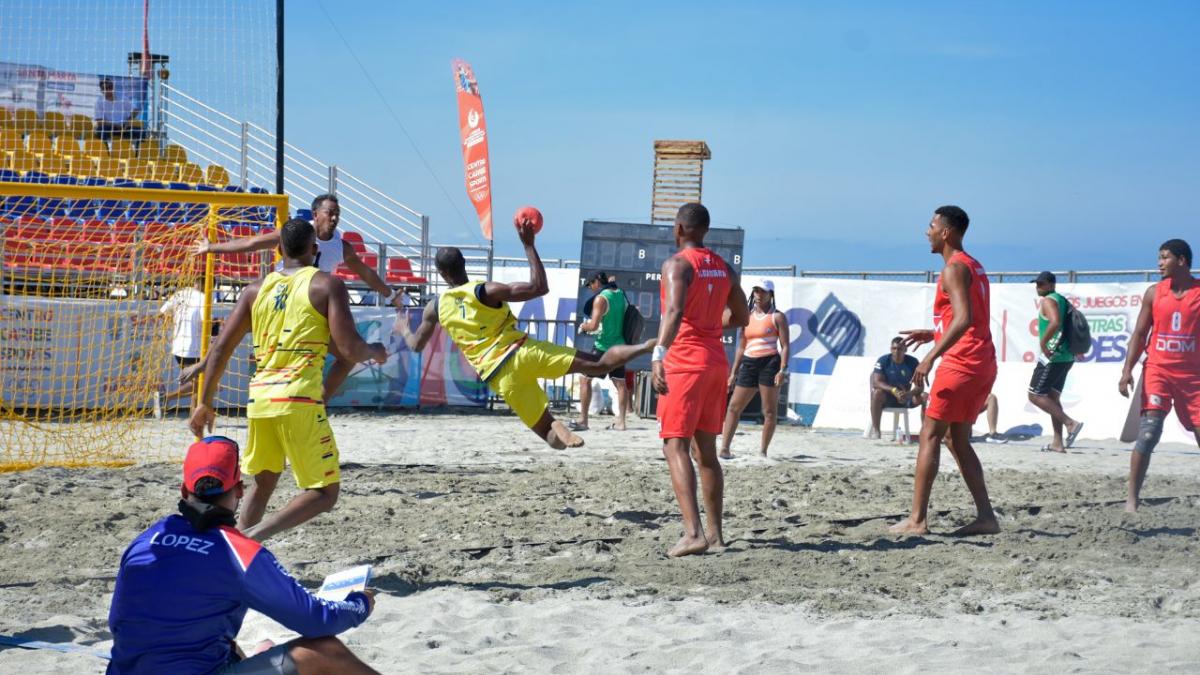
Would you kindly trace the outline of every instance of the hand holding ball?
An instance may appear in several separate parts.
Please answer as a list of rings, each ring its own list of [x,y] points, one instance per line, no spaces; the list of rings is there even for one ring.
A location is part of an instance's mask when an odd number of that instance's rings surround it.
[[[531,206],[525,206],[518,209],[514,216],[514,226],[520,231],[521,227],[524,222],[528,222],[531,226],[534,234],[539,233],[543,226],[543,217],[539,210]]]

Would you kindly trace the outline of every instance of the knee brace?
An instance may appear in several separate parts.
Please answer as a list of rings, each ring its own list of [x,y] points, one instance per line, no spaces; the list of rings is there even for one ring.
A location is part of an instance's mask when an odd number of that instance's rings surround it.
[[[1144,416],[1140,419],[1137,437],[1134,446],[1134,450],[1141,454],[1150,454],[1158,443],[1162,435],[1164,419],[1161,417]]]

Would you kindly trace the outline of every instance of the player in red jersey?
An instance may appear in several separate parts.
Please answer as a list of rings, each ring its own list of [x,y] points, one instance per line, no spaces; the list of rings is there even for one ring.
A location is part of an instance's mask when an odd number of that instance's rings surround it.
[[[724,547],[721,526],[723,503],[723,473],[717,456],[716,439],[721,432],[726,403],[726,378],[728,362],[722,341],[722,328],[748,324],[748,304],[731,265],[703,245],[710,221],[708,210],[697,202],[680,206],[673,228],[679,252],[663,263],[661,274],[662,317],[656,346],[652,358],[652,384],[659,397],[657,411],[664,453],[684,522],[684,535],[667,553],[672,558]],[[693,441],[708,522],[707,530],[702,529],[696,494],[696,476],[688,450]],[[722,318],[727,308],[730,316]]]
[[[1199,446],[1200,395],[1200,281],[1191,275],[1192,252],[1189,245],[1181,239],[1171,239],[1160,246],[1158,264],[1163,280],[1147,289],[1129,344],[1127,357],[1118,386],[1121,394],[1127,398],[1132,383],[1132,368],[1145,350],[1147,357],[1141,377],[1143,390],[1138,434],[1131,457],[1126,511],[1135,512],[1153,449],[1161,437],[1164,419],[1173,405],[1179,419],[1185,428],[1193,432]]]
[[[932,341],[933,347],[913,373],[913,383],[924,387],[937,359],[942,358],[935,377],[922,427],[915,474],[913,503],[910,517],[890,528],[892,532],[903,534],[928,534],[927,513],[930,494],[939,466],[942,439],[949,430],[948,446],[973,497],[977,511],[977,520],[956,531],[957,535],[990,534],[999,532],[999,525],[991,506],[980,461],[970,443],[970,427],[984,406],[997,374],[996,357],[990,329],[989,283],[983,266],[963,250],[962,241],[969,224],[967,213],[957,206],[943,206],[936,210],[927,232],[932,252],[942,256],[946,264],[938,280],[933,312],[934,328],[904,331],[906,347]]]

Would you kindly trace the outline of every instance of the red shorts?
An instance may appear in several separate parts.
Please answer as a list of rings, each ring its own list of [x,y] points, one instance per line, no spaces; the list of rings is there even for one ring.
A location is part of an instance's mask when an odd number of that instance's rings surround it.
[[[981,411],[985,408],[988,396],[996,379],[997,368],[993,367],[984,373],[967,373],[942,367],[937,370],[930,393],[926,414],[930,418],[949,423],[974,422]]]
[[[727,401],[727,369],[715,367],[700,372],[666,373],[668,393],[657,400],[657,412],[660,439],[691,438],[697,431],[721,434]]]
[[[1188,431],[1194,431],[1196,422],[1200,420],[1200,372],[1176,371],[1148,364],[1144,369],[1141,377],[1143,389],[1142,400],[1142,410],[1158,410],[1168,414],[1173,406],[1179,420]]]

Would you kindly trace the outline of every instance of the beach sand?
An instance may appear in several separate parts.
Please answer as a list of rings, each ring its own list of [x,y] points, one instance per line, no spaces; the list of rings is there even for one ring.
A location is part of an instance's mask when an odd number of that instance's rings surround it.
[[[1144,494],[1150,501],[1136,516],[1122,512],[1129,449],[1121,443],[1085,441],[1066,456],[1037,452],[1045,440],[977,446],[1004,531],[997,536],[957,539],[946,534],[972,518],[971,500],[947,452],[932,495],[932,535],[899,539],[885,529],[910,506],[915,446],[862,439],[857,432],[817,432],[789,426],[778,430],[770,459],[757,458],[758,426],[743,425],[726,468],[726,552],[670,561],[664,552],[680,536],[679,518],[652,420],[634,420],[631,432],[589,430],[582,450],[550,451],[512,416],[335,413],[331,416],[344,462],[342,496],[336,510],[267,543],[283,564],[312,588],[329,572],[360,563],[373,564],[380,596],[374,616],[344,637],[354,650],[383,672],[961,672],[1151,672],[1200,670],[1200,585],[1195,574],[1200,552],[1200,454],[1194,446],[1165,445],[1155,454]],[[130,540],[156,519],[175,510],[179,465],[149,464],[123,469],[40,469],[0,476],[0,634],[105,648],[111,644],[105,619],[119,557]],[[104,661],[88,655],[0,648],[0,673],[103,672]],[[252,612],[239,638],[245,648],[264,638],[287,639],[287,630]],[[285,480],[273,506],[281,504],[295,488]]]

